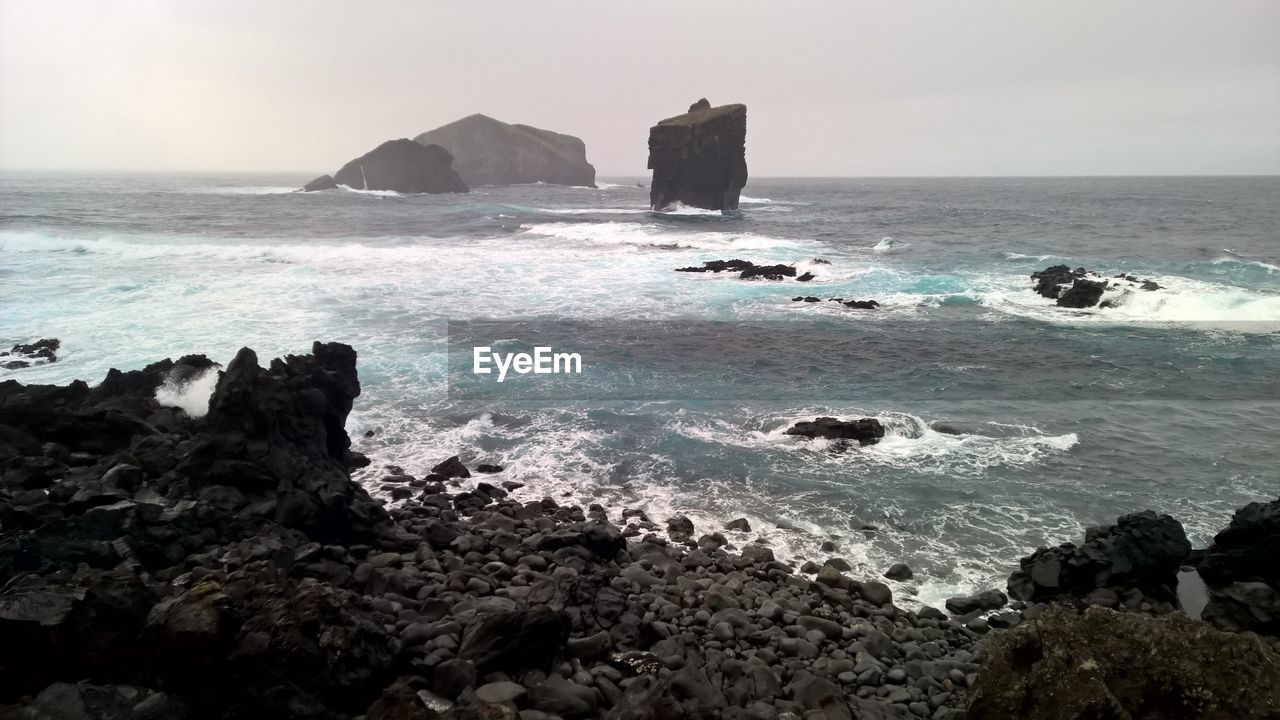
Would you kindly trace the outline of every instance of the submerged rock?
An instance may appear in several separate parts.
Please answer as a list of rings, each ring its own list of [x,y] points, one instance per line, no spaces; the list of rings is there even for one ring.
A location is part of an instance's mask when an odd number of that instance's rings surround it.
[[[997,636],[986,648],[987,659],[973,692],[968,717],[1034,720],[1138,720],[1244,718],[1280,718],[1280,658],[1254,636],[1223,633],[1178,613],[1154,619],[1094,607],[1080,614],[1071,609],[1059,607],[1047,610],[1033,622]]]
[[[874,418],[865,418],[847,421],[831,417],[819,417],[812,421],[802,421],[797,423],[783,433],[809,438],[844,439],[858,440],[863,445],[874,444],[884,437],[885,431],[880,421]]]
[[[29,344],[16,344],[6,353],[0,353],[0,369],[10,370],[27,368],[33,365],[51,363],[57,360],[56,352],[60,349],[61,343],[59,339],[53,338],[39,340]]]
[[[416,136],[413,140],[424,145],[437,145],[446,149],[454,157],[454,168],[468,186],[524,184],[541,182],[562,185],[595,187],[595,169],[586,159],[585,143],[579,138],[526,125],[506,123],[481,114],[475,114]]]
[[[390,191],[407,194],[428,193],[464,193],[470,190],[452,166],[453,158],[448,151],[437,145],[426,146],[405,138],[385,142],[364,155],[347,163],[333,177],[335,183],[356,189]]]
[[[711,210],[734,210],[738,209],[740,192],[747,180],[747,166],[745,156],[746,106],[739,104],[713,107],[703,98],[691,106],[689,112],[663,120],[650,129],[648,168],[654,171],[651,186],[651,208],[658,211],[670,209],[678,203]]]

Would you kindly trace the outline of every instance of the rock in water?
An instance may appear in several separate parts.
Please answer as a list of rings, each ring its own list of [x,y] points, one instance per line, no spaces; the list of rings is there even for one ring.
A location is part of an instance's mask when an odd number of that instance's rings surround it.
[[[306,192],[311,192],[329,190],[338,188],[338,184],[332,176],[325,174],[307,183],[303,186],[302,190]]]
[[[846,439],[858,440],[863,445],[873,444],[879,441],[885,434],[884,426],[875,418],[865,418],[849,421],[845,421],[830,417],[819,417],[812,421],[800,421],[783,434],[801,436],[809,438]]]
[[[651,207],[655,210],[668,210],[678,202],[700,208],[723,211],[738,209],[740,192],[747,180],[747,166],[745,157],[746,106],[740,103],[712,108],[704,98],[693,105],[688,113],[663,120],[650,129],[648,168],[654,171],[651,189]]]
[[[42,339],[30,344],[16,344],[6,353],[0,352],[0,369],[12,370],[25,368],[35,364],[50,363],[57,361],[56,353],[60,348],[60,340],[53,338]]]
[[[401,193],[468,193],[469,188],[452,166],[454,156],[438,145],[425,145],[404,138],[385,142],[373,150],[343,166],[334,176],[335,183],[356,189],[393,191]]]
[[[471,186],[523,184],[539,182],[571,186],[595,186],[595,168],[587,161],[584,141],[576,137],[520,124],[509,124],[481,114],[475,114],[416,136],[415,141],[424,145],[440,145],[454,156],[454,167],[465,183]]]
[[[1019,718],[1023,720],[1153,720],[1167,718],[1280,718],[1280,659],[1255,636],[1224,633],[1178,613],[1155,619],[1094,607],[1081,614],[1059,606],[1044,612],[1036,621],[995,637],[985,652],[988,659],[975,687],[968,716],[975,718]]]

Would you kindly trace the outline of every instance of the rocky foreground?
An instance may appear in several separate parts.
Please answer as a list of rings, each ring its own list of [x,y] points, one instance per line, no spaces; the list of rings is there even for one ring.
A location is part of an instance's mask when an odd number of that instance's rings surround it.
[[[700,531],[683,516],[654,522],[638,509],[560,507],[553,500],[515,501],[497,466],[476,466],[489,482],[477,481],[456,457],[416,475],[388,466],[381,477],[396,499],[387,507],[350,480],[349,471],[369,461],[351,450],[344,422],[359,391],[355,352],[345,345],[316,343],[311,354],[275,360],[264,368],[246,348],[222,372],[204,418],[157,404],[156,388],[217,370],[206,357],[191,356],[109,376],[97,387],[0,385],[0,718],[177,718],[567,718],[1223,718],[1280,717],[1280,661],[1274,651],[1280,501],[1243,508],[1207,552],[1194,553],[1174,519],[1144,512],[1091,532],[1084,543],[1038,551],[1009,581],[1015,604],[997,590],[914,611],[896,607],[889,587],[875,579],[854,580],[839,557],[795,570],[751,537],[746,520]],[[1174,574],[1190,561],[1213,586],[1205,623],[1177,612]],[[802,429],[814,438],[851,427],[875,435],[868,424],[822,417]],[[888,574],[906,578],[911,569],[896,565]]]

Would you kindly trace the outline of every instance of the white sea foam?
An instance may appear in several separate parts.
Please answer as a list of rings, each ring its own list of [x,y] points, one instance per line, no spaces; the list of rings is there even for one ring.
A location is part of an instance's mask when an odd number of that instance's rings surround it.
[[[539,208],[538,212],[554,214],[572,215],[623,214],[647,214],[650,209],[646,206],[638,206],[631,208]]]
[[[347,185],[339,184],[339,189],[349,192],[364,195],[376,197],[406,197],[412,195],[389,190],[373,190],[354,188]]]
[[[675,233],[659,225],[654,224],[627,222],[605,222],[601,223],[535,223],[522,225],[522,229],[531,234],[599,244],[718,250],[759,250],[798,247],[806,242],[751,233],[736,233],[712,231]]]
[[[1030,281],[1023,275],[1001,278],[990,278],[980,283],[974,295],[984,306],[1010,314],[1064,324],[1094,323],[1103,324],[1147,323],[1202,324],[1212,328],[1234,329],[1246,332],[1274,332],[1280,328],[1280,296],[1218,283],[1170,275],[1148,276],[1163,288],[1155,291],[1144,291],[1124,282],[1112,282],[1102,299],[1116,303],[1116,307],[1075,309],[1058,307],[1054,300],[1042,297],[1032,291]]]
[[[1053,259],[1062,259],[1061,256],[1051,255],[1052,254],[1036,255],[1029,255],[1021,253],[1005,251],[1003,254],[1005,258],[1011,260],[1034,259],[1041,261],[1045,261]]]
[[[212,367],[181,384],[171,378],[162,383],[155,393],[155,398],[160,405],[168,407],[178,407],[191,417],[203,417],[208,411],[208,407],[211,396],[217,384],[219,373],[218,368]]]
[[[175,192],[186,192],[197,194],[242,195],[267,195],[286,194],[300,192],[300,187],[296,186],[216,186]]]
[[[904,249],[909,246],[909,243],[902,242],[890,237],[884,237],[871,248],[876,252],[881,253]]]

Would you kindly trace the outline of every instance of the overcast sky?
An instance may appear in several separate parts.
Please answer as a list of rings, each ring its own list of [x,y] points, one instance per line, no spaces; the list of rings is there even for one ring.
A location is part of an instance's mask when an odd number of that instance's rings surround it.
[[[636,2],[393,2],[3,0],[0,4],[0,168],[329,171],[389,138],[413,135],[475,112],[580,136],[600,175],[645,175],[647,130],[656,120],[682,111],[697,98],[748,104],[748,167],[757,176],[1156,174],[1280,173],[1280,3],[1275,0],[974,1]]]

